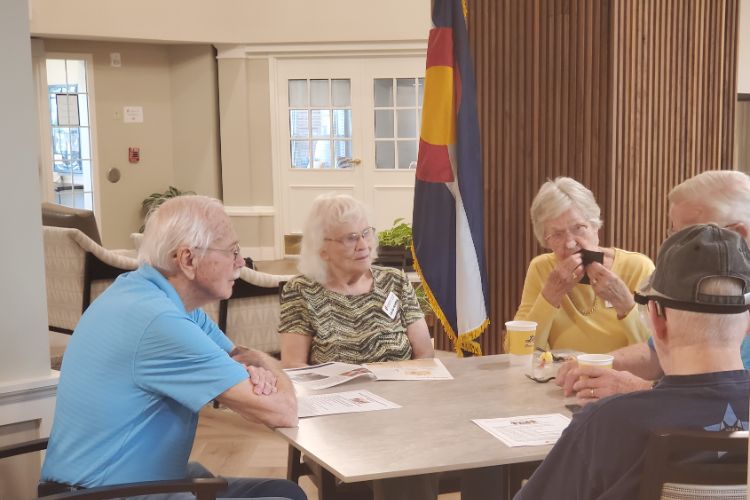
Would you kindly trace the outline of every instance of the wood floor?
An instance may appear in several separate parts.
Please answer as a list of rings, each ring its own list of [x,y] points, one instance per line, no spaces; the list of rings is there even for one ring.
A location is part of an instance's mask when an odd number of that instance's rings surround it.
[[[263,425],[246,421],[230,410],[205,407],[201,412],[195,441],[190,460],[200,462],[215,474],[226,476],[267,477],[286,478],[287,444],[285,440]],[[317,500],[317,488],[304,476],[299,482],[310,500]],[[439,495],[440,500],[459,500],[459,493]]]

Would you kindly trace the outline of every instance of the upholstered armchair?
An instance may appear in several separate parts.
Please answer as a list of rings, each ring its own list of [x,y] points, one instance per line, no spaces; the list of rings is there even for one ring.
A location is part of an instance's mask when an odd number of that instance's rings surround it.
[[[269,353],[276,353],[280,351],[278,328],[280,315],[279,288],[280,284],[291,279],[291,275],[274,275],[254,270],[248,267],[241,268],[240,278],[235,282],[232,295],[229,299],[207,305],[204,309],[234,343]]]
[[[77,229],[62,227],[43,226],[48,314],[49,329],[61,333],[72,333],[81,315],[93,300],[121,273],[136,269],[138,264],[136,259],[104,248]]]

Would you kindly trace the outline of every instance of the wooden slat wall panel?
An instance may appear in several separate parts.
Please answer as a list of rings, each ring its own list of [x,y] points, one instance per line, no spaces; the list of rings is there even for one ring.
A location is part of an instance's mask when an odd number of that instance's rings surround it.
[[[484,353],[500,353],[503,322],[513,317],[519,301],[529,260],[542,251],[532,235],[528,208],[539,186],[547,179],[566,174],[579,180],[593,191],[603,211],[602,243],[654,255],[666,229],[666,193],[676,184],[701,170],[732,167],[737,25],[737,0],[470,0],[468,25],[475,62],[485,184],[485,218],[492,326],[480,339]]]
[[[612,190],[608,200],[598,199],[605,212],[605,240],[623,248],[637,250],[654,257],[667,229],[668,219],[667,193],[679,182],[705,170],[733,167],[733,133],[736,71],[736,0],[615,0],[613,4],[612,30],[613,70],[617,76],[613,84],[613,160],[608,173]]]

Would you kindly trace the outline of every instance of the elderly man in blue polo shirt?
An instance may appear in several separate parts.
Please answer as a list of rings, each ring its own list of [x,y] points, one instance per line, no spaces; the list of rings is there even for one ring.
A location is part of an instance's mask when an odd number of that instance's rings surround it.
[[[84,313],[66,349],[59,382],[56,412],[39,486],[49,492],[116,484],[206,476],[211,474],[197,464],[188,464],[199,413],[199,409],[214,398],[248,419],[257,420],[271,427],[289,427],[297,425],[297,405],[292,384],[274,359],[262,353],[233,345],[199,307],[213,301],[228,298],[243,262],[235,232],[219,201],[201,196],[184,196],[167,201],[149,217],[139,252],[140,268],[119,277]],[[296,484],[283,480],[229,478],[229,487],[218,495],[223,498],[307,498]],[[190,493],[148,498],[194,498]]]
[[[704,172],[685,181],[673,188],[668,197],[670,204],[669,217],[671,233],[693,224],[713,223],[738,233],[746,242],[750,243],[750,176],[742,172],[722,170]],[[573,360],[563,365],[557,375],[556,383],[563,387],[566,396],[575,393],[583,404],[611,395],[651,388],[664,373],[652,339],[645,343],[634,344],[614,351],[614,370],[605,370],[595,367],[579,367]],[[741,350],[744,367],[750,369],[750,334],[744,338]]]

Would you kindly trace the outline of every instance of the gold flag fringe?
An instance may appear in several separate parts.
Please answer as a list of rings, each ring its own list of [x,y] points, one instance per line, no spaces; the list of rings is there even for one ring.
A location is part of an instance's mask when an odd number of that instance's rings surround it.
[[[463,352],[466,351],[478,356],[482,356],[481,345],[474,340],[481,335],[486,330],[490,323],[488,318],[478,327],[472,330],[459,335],[456,334],[439,305],[425,279],[417,258],[413,244],[411,250],[415,269],[419,276],[421,281],[421,285],[425,290],[428,301],[452,343],[455,351],[459,357],[463,357]]]

